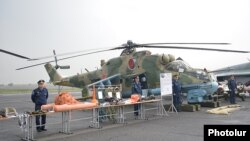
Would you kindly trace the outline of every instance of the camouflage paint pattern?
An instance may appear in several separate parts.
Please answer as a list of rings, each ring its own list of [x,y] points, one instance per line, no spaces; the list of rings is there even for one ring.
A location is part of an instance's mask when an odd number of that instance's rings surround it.
[[[196,84],[214,81],[211,77],[210,74],[200,69],[194,69],[185,62],[181,60],[175,60],[174,56],[170,54],[159,54],[151,55],[151,51],[142,51],[136,52],[135,49],[132,53],[128,54],[122,54],[121,56],[111,59],[106,62],[101,60],[102,65],[100,69],[93,71],[81,74],[79,74],[69,77],[62,78],[55,68],[50,64],[46,64],[45,67],[49,75],[51,81],[55,85],[67,86],[74,87],[83,88],[84,92],[87,86],[93,83],[115,75],[120,74],[120,77],[122,85],[122,91],[130,91],[133,80],[132,80],[135,75],[145,74],[147,82],[149,89],[160,88],[160,76],[159,78],[160,73],[164,73],[180,74],[180,82],[184,85]],[[179,68],[184,68],[184,73],[179,73]],[[114,85],[119,85],[117,84],[111,84]]]

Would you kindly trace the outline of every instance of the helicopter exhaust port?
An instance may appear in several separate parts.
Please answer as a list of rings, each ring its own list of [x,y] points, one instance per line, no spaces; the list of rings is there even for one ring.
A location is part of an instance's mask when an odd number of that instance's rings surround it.
[[[173,55],[169,54],[162,54],[162,56],[161,60],[162,64],[169,64],[167,63],[171,62],[175,60],[175,57]]]

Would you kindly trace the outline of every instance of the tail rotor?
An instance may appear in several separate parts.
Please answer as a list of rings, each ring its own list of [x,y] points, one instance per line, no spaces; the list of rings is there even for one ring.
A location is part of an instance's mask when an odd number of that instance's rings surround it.
[[[59,69],[57,68],[64,69],[70,69],[70,66],[68,65],[62,66],[58,65],[57,61],[58,63],[57,56],[55,50],[53,50],[53,51],[55,62],[56,66],[55,64],[55,69]]]

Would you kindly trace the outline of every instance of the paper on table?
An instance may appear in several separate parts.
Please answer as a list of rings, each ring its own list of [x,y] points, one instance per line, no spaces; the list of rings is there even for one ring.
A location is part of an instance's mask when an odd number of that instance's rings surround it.
[[[112,92],[108,92],[108,97],[112,97]]]
[[[102,91],[98,91],[98,99],[103,99],[103,95]]]
[[[116,92],[116,97],[117,99],[121,99],[121,93],[120,92]]]

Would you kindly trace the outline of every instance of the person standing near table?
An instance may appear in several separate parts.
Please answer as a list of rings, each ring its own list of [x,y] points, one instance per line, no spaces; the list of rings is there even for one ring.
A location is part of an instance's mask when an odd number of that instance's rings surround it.
[[[35,111],[39,111],[41,110],[41,106],[47,104],[48,94],[49,96],[48,92],[47,88],[46,88],[44,83],[46,82],[44,80],[40,80],[36,83],[38,84],[38,88],[34,89],[32,92],[31,99],[34,104],[35,102]],[[46,128],[45,130],[46,118],[46,114],[42,114],[44,115],[37,115],[36,118],[36,126],[37,132],[46,131],[48,130]],[[40,121],[41,118],[41,123]]]
[[[178,80],[179,79],[178,75],[174,75],[173,78],[172,82],[173,96],[173,103],[177,111],[180,112],[181,100],[180,98],[181,94],[181,85]]]
[[[140,82],[139,81],[139,76],[135,76],[134,78],[134,82],[132,86],[132,94],[139,94],[141,97],[142,93],[142,87]],[[139,104],[134,104],[134,112],[135,110],[134,115],[137,116],[139,115],[139,111],[138,113],[140,107]]]

